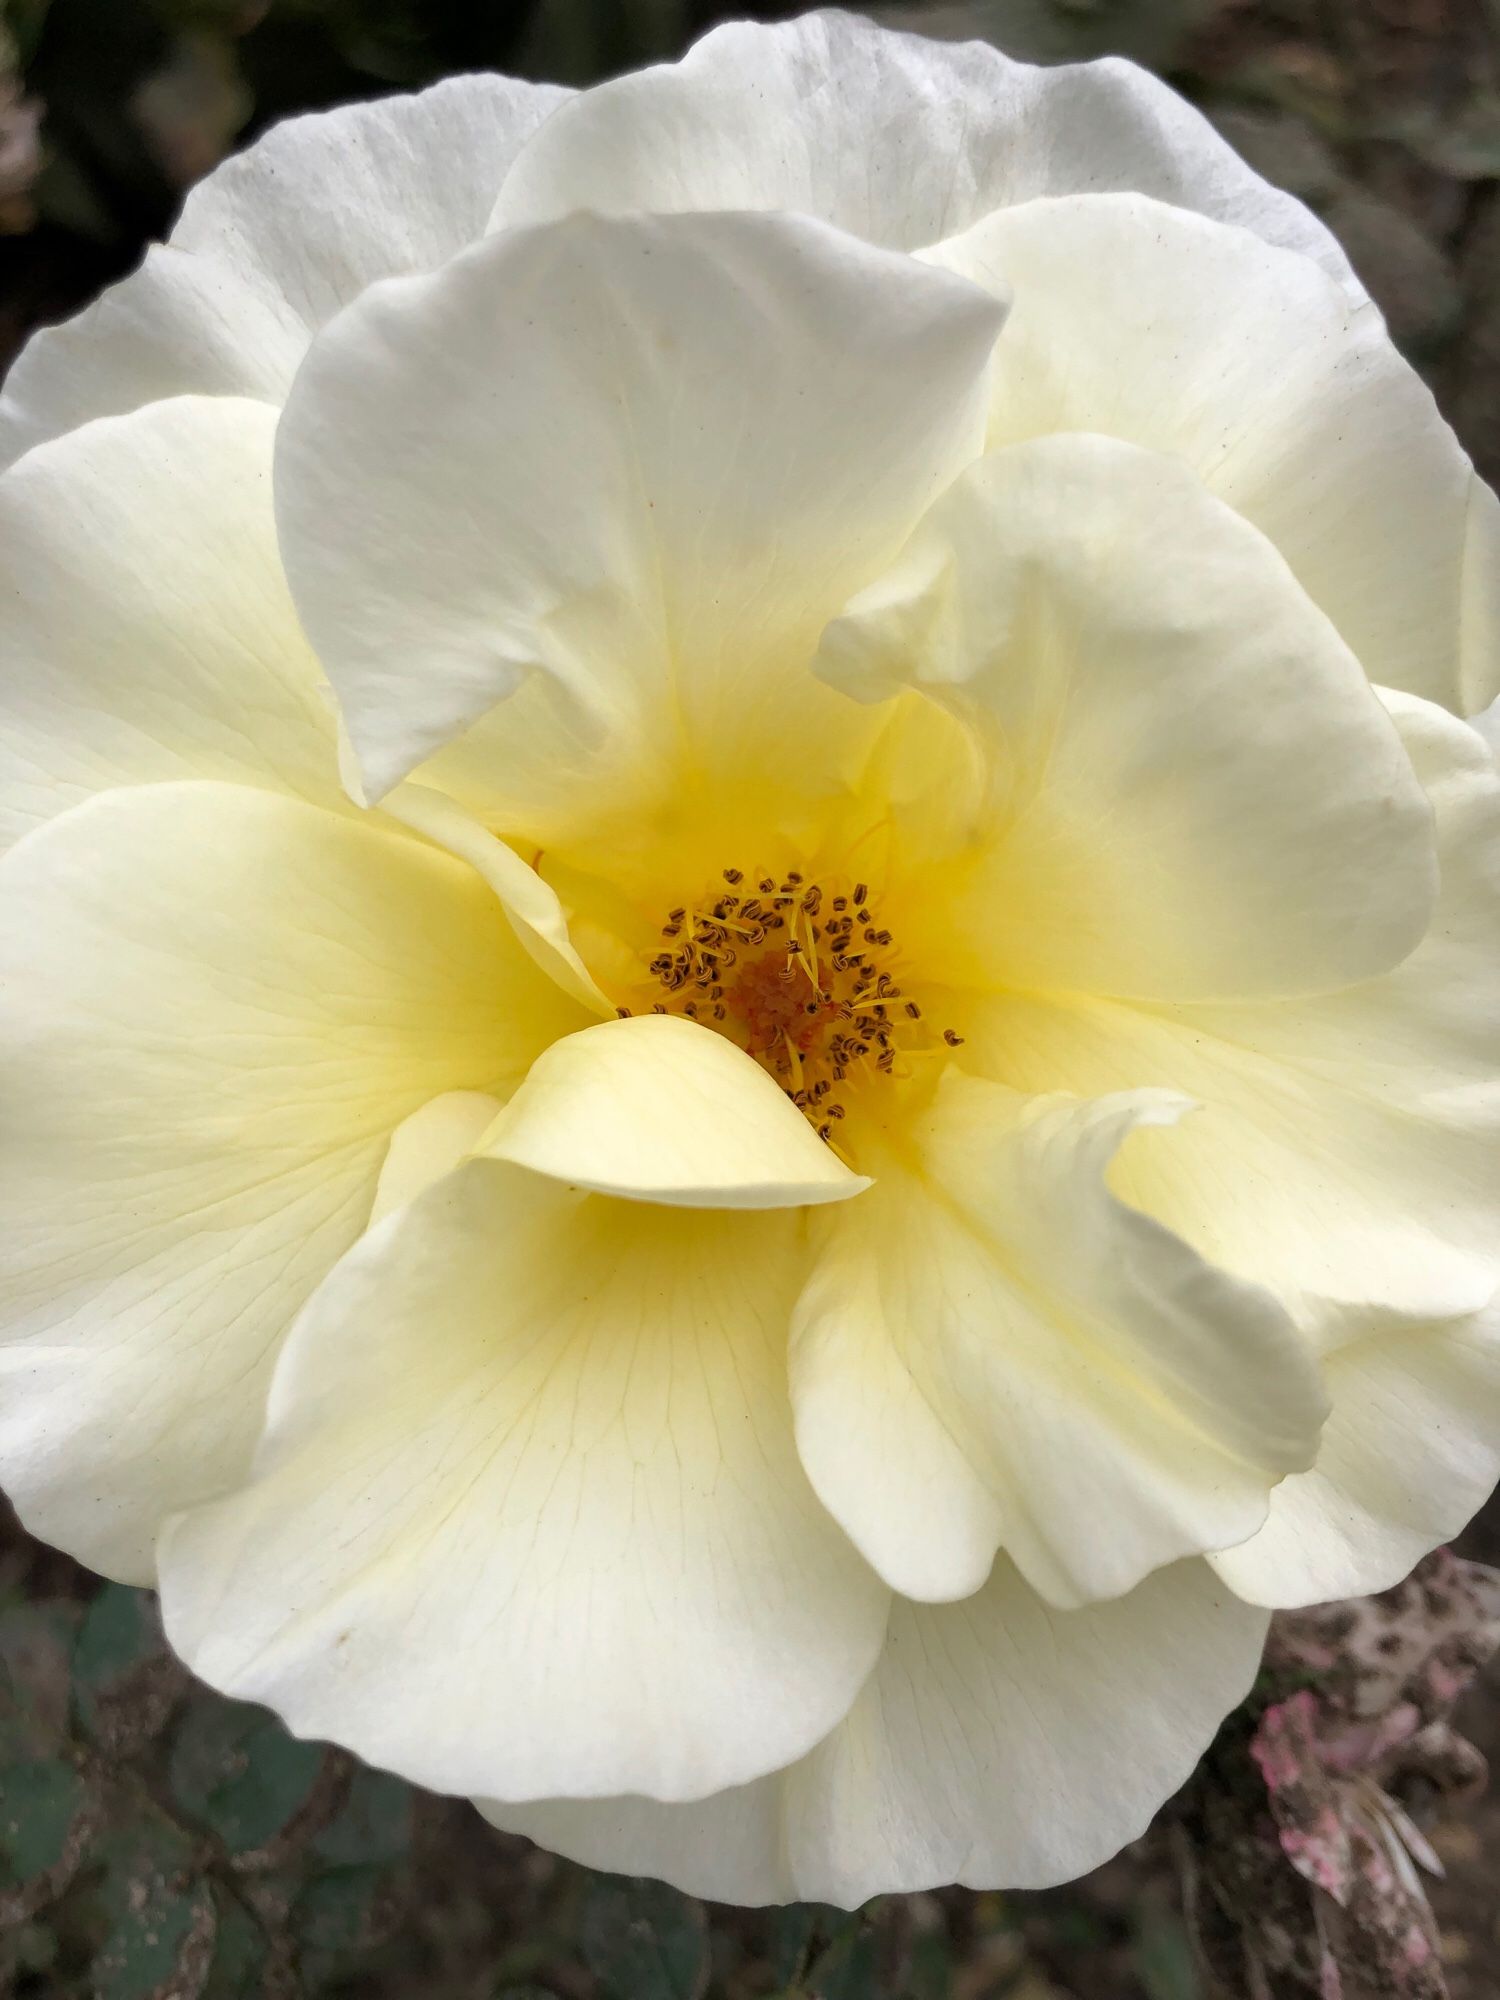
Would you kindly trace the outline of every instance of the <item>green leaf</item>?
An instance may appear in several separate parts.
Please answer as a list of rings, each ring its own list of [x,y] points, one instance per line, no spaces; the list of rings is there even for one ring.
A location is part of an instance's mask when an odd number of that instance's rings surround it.
[[[93,2000],[150,2000],[161,1989],[173,1992],[175,2000],[194,2000],[202,1990],[202,1978],[186,1981],[178,1977],[187,1960],[200,1956],[204,1943],[212,1938],[216,1914],[210,1890],[197,1874],[195,1850],[186,1836],[164,1821],[142,1822],[109,1843],[105,1855],[107,1866],[101,1899],[108,1934],[92,1965]]]
[[[268,1944],[263,1930],[246,1909],[217,1887],[212,1891],[217,1921],[211,1960],[198,2000],[249,2000],[249,1996],[260,1996]]]
[[[0,1769],[0,1856],[5,1880],[16,1885],[28,1883],[55,1868],[63,1860],[69,1836],[86,1799],[86,1787],[74,1768],[63,1761],[23,1763]]]
[[[90,1603],[74,1646],[72,1666],[75,1699],[83,1724],[94,1733],[100,1721],[100,1705],[139,1669],[165,1649],[152,1597],[147,1593],[117,1584],[107,1584]]]
[[[820,1904],[796,1903],[773,1909],[769,1914],[768,1955],[773,1978],[777,1987],[793,1986],[805,1969],[819,1935],[830,1936],[846,1921],[845,1914]]]
[[[599,1877],[589,1884],[580,1932],[580,1946],[584,1959],[612,2000],[697,2000],[708,1980],[708,1926],[700,1903],[659,1883]]]
[[[331,1870],[310,1880],[297,1897],[290,1921],[306,1959],[340,1959],[370,1944],[379,1929],[377,1903],[385,1884],[385,1871],[372,1865]]]
[[[188,1709],[175,1735],[168,1768],[173,1793],[188,1813],[212,1827],[233,1854],[257,1848],[275,1838],[303,1803],[318,1776],[325,1753],[323,1745],[295,1740],[263,1709],[236,1702],[205,1700]]]
[[[310,1843],[311,1851],[327,1861],[343,1866],[397,1861],[404,1855],[410,1842],[413,1800],[410,1786],[397,1777],[359,1765],[355,1768],[344,1805]]]
[[[1200,2000],[1201,1988],[1188,1935],[1181,1919],[1168,1911],[1148,1911],[1139,1918],[1131,1952],[1133,1965],[1148,2000]]]
[[[805,1982],[807,1991],[818,2000],[871,2000],[877,1991],[878,1943],[875,1933],[862,1916],[855,1916],[815,1964]]]

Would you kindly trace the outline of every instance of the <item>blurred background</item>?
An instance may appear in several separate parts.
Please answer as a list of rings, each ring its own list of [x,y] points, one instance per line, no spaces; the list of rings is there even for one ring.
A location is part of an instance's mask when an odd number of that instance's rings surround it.
[[[885,1900],[853,1918],[810,1906],[759,1914],[710,1908],[652,1885],[596,1876],[489,1833],[469,1811],[285,1736],[264,1713],[195,1690],[163,1650],[149,1597],[99,1582],[28,1539],[0,1517],[0,2000],[232,2000],[411,1995],[458,2000],[1203,2000],[1488,2000],[1500,1995],[1500,1798],[1454,1805],[1476,1787],[1473,1761],[1391,1780],[1431,1841],[1437,1960],[1403,1974],[1361,1975],[1349,1954],[1338,1987],[1306,1952],[1270,1953],[1217,1987],[1194,1955],[1182,1886],[1201,1904],[1242,1833],[1270,1827],[1239,1721],[1228,1726],[1202,1781],[1132,1850],[1085,1882],[1041,1895],[942,1894]],[[190,183],[277,118],[487,67],[579,84],[679,52],[717,18],[797,8],[722,8],[707,0],[0,0],[0,374],[33,327],[77,309],[167,230]],[[1251,163],[1323,214],[1488,478],[1500,479],[1500,0],[945,0],[870,10],[892,25],[992,41],[1011,54],[1046,63],[1121,52],[1153,68],[1199,104]],[[1500,1682],[1491,1671],[1459,1708],[1464,1735],[1500,1756]],[[1500,1515],[1492,1506],[1462,1544],[1467,1554],[1500,1561]],[[1242,1901],[1275,1902],[1280,1877],[1238,1888]]]

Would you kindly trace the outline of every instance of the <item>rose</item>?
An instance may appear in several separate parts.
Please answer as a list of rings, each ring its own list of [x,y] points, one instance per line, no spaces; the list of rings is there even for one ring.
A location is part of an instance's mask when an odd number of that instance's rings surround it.
[[[1128,65],[1041,72],[820,15],[780,29],[720,29],[683,63],[574,98],[484,78],[284,126],[194,192],[171,246],[18,363],[0,413],[15,462],[0,485],[6,685],[0,765],[5,1389],[0,1466],[28,1524],[110,1574],[159,1586],[173,1643],[206,1678],[581,1857],[740,1901],[1060,1879],[1138,1832],[1250,1680],[1270,1606],[1382,1587],[1463,1522],[1496,1475],[1496,772],[1464,713],[1494,694],[1496,511],[1324,231]]]

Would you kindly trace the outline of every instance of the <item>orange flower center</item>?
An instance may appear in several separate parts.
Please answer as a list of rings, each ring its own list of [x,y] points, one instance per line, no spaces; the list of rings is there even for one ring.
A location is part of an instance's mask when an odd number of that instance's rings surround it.
[[[867,1079],[910,1076],[914,1059],[961,1040],[951,1029],[935,1034],[904,980],[899,945],[881,915],[867,882],[809,881],[793,869],[782,880],[732,867],[723,870],[723,889],[670,911],[661,931],[662,947],[648,968],[662,991],[651,1010],[685,1016],[723,1033],[761,1064],[830,1143],[845,1112],[846,1091]]]

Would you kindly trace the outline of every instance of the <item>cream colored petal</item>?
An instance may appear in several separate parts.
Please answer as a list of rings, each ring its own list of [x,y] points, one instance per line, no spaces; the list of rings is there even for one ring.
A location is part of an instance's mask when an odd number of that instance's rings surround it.
[[[869,1186],[828,1147],[767,1071],[724,1036],[679,1017],[649,1015],[597,1024],[555,1043],[539,1057],[487,1136],[484,1152],[578,1187],[635,1200],[698,1208],[757,1209],[843,1201]]]
[[[372,1227],[471,1157],[503,1108],[499,1100],[481,1091],[452,1091],[433,1098],[407,1117],[393,1132],[381,1169],[369,1220]]]
[[[788,704],[823,621],[898,548],[927,503],[974,451],[982,431],[986,362],[1002,313],[979,289],[795,217],[724,216],[610,219],[581,215],[550,227],[496,236],[431,276],[374,288],[320,336],[300,374],[278,433],[277,504],[283,554],[302,618],[328,670],[373,798],[536,675],[571,717],[568,807],[575,821],[616,801],[704,783],[713,752],[732,763],[758,741],[798,749]],[[499,824],[515,824],[514,775],[501,757],[492,793]],[[514,724],[522,769],[533,715],[522,707]]]
[[[396,830],[247,787],[192,782],[104,793],[29,836],[0,863],[0,1058],[7,1112],[0,1133],[0,1476],[30,1529],[108,1574],[150,1583],[153,1539],[162,1517],[240,1478],[260,1428],[266,1384],[279,1343],[303,1301],[365,1226],[392,1128],[437,1094],[457,1088],[508,1089],[541,1045],[582,1020],[518,951],[487,887],[458,863]]]
[[[506,171],[524,144],[572,93],[560,87],[491,74],[452,76],[414,95],[390,95],[282,121],[192,188],[170,239],[173,247],[216,260],[274,289],[297,315],[309,335],[379,279],[436,269],[481,236]]]
[[[203,394],[283,400],[312,333],[370,283],[397,274],[434,268],[481,234],[505,170],[518,148],[569,93],[550,86],[478,74],[448,79],[417,95],[393,95],[285,121],[195,185],[168,245],[149,247],[143,265],[74,319],[34,334],[8,375],[0,399],[0,465],[96,417],[126,413],[158,399]]]
[[[480,1801],[486,1818],[595,1868],[661,1877],[692,1893],[743,1904],[813,1899],[852,1909],[873,1896],[961,1884],[979,1889],[1048,1887],[1086,1873],[1144,1831],[1155,1810],[1187,1779],[1225,1714],[1247,1693],[1258,1664],[1267,1616],[1239,1602],[1197,1561],[1156,1573],[1124,1599],[1061,1613],[1036,1598],[1003,1559],[983,1589],[960,1604],[895,1606],[882,1660],[849,1714],[816,1751],[786,1772],[685,1805],[634,1798],[549,1800],[520,1805]]]
[[[1106,437],[1041,437],[980,459],[932,510],[891,572],[855,599],[824,635],[817,671],[867,700],[912,683],[968,720],[991,758],[991,794],[975,815],[969,880],[943,898],[923,897],[899,933],[914,963],[962,982],[1182,1000],[1318,992],[1385,970],[1408,953],[1426,929],[1437,884],[1430,811],[1399,738],[1352,656],[1267,542],[1172,459]]]
[[[793,210],[892,248],[911,250],[969,227],[992,211],[1035,198],[1104,189],[1133,189],[1244,225],[1317,260],[1361,299],[1363,294],[1334,238],[1305,207],[1256,175],[1196,110],[1145,70],[1119,60],[1041,68],[1014,61],[981,41],[953,42],[891,32],[850,13],[821,11],[769,26],[731,21],[703,37],[682,61],[614,79],[574,99],[521,153],[502,186],[493,227],[549,220],[573,211]]]
[[[0,847],[96,791],[118,786],[188,778],[235,779],[341,806],[332,715],[281,575],[271,507],[269,462],[276,415],[258,402],[189,398],[87,426],[33,453],[0,480],[0,839]]]
[[[1057,431],[1101,432],[1177,456],[1269,538],[1378,684],[1409,690],[1468,714],[1500,693],[1500,504],[1479,479],[1422,381],[1398,354],[1379,320],[1314,265],[1253,235],[1132,194],[1042,201],[996,214],[933,254],[936,260],[1016,301],[995,366],[991,442],[996,445]]]
[[[1329,1355],[1325,1368],[1333,1409],[1313,1470],[1286,1480],[1276,1491],[1267,1524],[1244,1545],[1211,1558],[1224,1581],[1249,1602],[1275,1607],[1306,1605],[1378,1592],[1398,1584],[1427,1552],[1459,1533],[1490,1495],[1500,1475],[1500,1301],[1455,1320],[1420,1323],[1372,1313],[1360,1333]]]
[[[979,1587],[1001,1545],[1035,1589],[1059,1605],[1118,1595],[1177,1557],[1235,1544],[1263,1523],[1274,1483],[1312,1464],[1325,1407],[1313,1354],[1268,1294],[1215,1272],[1177,1239],[1109,1194],[1104,1177],[1120,1144],[1138,1126],[1174,1124],[1185,1106],[1150,1092],[1089,1103],[1054,1097],[1028,1101],[995,1085],[950,1071],[929,1110],[900,1141],[869,1153],[876,1184],[857,1205],[822,1225],[818,1260],[794,1318],[790,1373],[799,1449],[818,1495],[892,1587],[920,1600],[960,1597]]]
[[[151,245],[140,268],[75,317],[34,333],[8,371],[0,395],[0,468],[8,467],[28,450],[101,417],[125,415],[157,400],[189,396],[244,398],[280,404],[307,343],[306,331],[291,308],[258,278],[166,246]]]
[[[975,1012],[966,1054],[1023,1091],[1064,1087],[1088,1093],[1153,1086],[1184,1090],[1203,1108],[1169,1137],[1144,1134],[1115,1177],[1120,1192],[1186,1236],[1211,1260],[1309,1300],[1310,1317],[1321,1316],[1320,1298],[1370,1303],[1420,1319],[1474,1312],[1492,1293],[1500,1228],[1500,790],[1500,776],[1477,733],[1433,705],[1394,695],[1389,705],[1436,812],[1443,887],[1430,931],[1408,959],[1385,977],[1313,999],[1261,1006],[1146,1008],[1057,996],[1002,996]]]
[[[888,1596],[819,1507],[796,1463],[785,1386],[785,1323],[803,1262],[798,1217],[691,1214],[578,1193],[504,1163],[473,1160],[373,1231],[334,1271],[303,1315],[275,1373],[266,1438],[246,1486],[170,1527],[161,1554],[163,1608],[171,1643],[213,1686],[271,1706],[297,1734],[323,1735],[432,1788],[519,1796],[637,1791],[681,1799],[745,1781],[804,1753],[847,1711],[880,1648]]]
[[[386,796],[383,807],[391,816],[470,864],[489,884],[501,902],[523,948],[560,988],[593,1014],[608,1014],[614,1011],[580,957],[570,937],[567,918],[556,893],[516,851],[484,827],[457,801],[425,786],[404,783]]]

